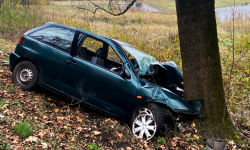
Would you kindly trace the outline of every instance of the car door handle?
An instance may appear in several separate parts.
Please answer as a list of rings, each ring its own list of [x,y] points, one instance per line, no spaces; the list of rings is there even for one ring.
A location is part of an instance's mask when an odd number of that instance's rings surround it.
[[[76,62],[74,61],[67,60],[67,64],[68,63],[72,65],[76,66]]]

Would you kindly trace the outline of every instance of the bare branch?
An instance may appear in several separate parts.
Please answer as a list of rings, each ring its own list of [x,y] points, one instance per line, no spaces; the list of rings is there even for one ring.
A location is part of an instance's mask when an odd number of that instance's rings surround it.
[[[121,10],[120,6],[117,2],[113,2],[113,0],[109,0],[108,7],[110,10],[110,11],[104,8],[90,0],[86,0],[89,2],[96,8],[93,10],[90,9],[85,7],[85,5],[83,6],[74,6],[78,9],[81,10],[85,10],[89,11],[94,14],[96,13],[98,9],[103,11],[111,15],[115,16],[119,16],[125,14],[134,4],[137,0],[133,0],[128,4],[124,10]],[[112,3],[114,6],[114,3],[116,3],[118,7],[119,11],[118,13],[114,13],[112,7]]]

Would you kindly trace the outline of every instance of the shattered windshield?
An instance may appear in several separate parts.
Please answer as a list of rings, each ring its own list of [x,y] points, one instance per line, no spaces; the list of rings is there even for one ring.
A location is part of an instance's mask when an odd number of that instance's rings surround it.
[[[154,57],[140,51],[136,49],[136,48],[129,44],[116,40],[112,39],[115,41],[127,52],[133,56],[134,56],[138,63],[139,67],[140,71],[139,69],[139,74],[141,75],[145,75],[151,63],[157,62],[157,61]]]

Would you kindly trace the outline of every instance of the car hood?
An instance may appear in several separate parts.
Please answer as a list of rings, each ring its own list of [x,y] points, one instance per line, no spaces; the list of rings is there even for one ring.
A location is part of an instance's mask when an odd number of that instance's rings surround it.
[[[177,66],[175,62],[171,61],[167,62],[155,62],[150,64],[156,66],[163,68],[165,68],[158,71],[165,71],[167,81],[168,85],[175,84],[182,82],[183,82],[183,74],[179,67]],[[159,72],[157,73],[162,73],[160,72]]]
[[[165,88],[158,86],[155,84],[150,83],[144,80],[140,79],[140,84],[141,84],[143,89],[147,92],[148,96],[157,101],[162,102],[166,104],[173,109],[177,109],[192,110],[192,108],[188,103],[188,102],[183,99],[175,94],[169,90]]]
[[[203,99],[187,100],[184,99],[175,94],[169,90],[165,88],[155,84],[153,84],[142,79],[139,79],[139,81],[143,91],[146,93],[147,97],[149,97],[152,101],[153,102],[161,103],[168,106],[169,107],[175,112],[178,113],[194,115],[202,117],[203,115],[204,117],[204,101]]]

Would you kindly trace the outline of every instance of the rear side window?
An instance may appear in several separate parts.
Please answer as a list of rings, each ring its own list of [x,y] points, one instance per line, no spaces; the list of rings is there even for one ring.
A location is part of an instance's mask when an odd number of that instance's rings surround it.
[[[68,51],[70,47],[71,47],[75,32],[71,30],[59,27],[50,26],[52,27],[47,27],[43,29],[36,31],[30,34],[29,36],[38,40],[52,45],[60,48],[66,51]]]

